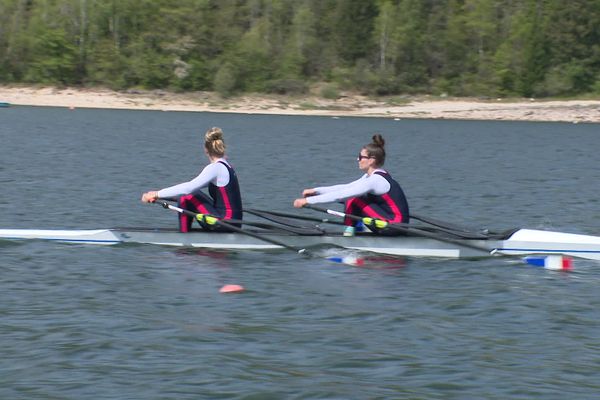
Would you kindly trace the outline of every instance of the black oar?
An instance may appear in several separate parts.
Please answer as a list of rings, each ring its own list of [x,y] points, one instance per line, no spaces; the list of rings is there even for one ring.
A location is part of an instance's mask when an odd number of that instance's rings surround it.
[[[480,239],[484,240],[489,238],[486,229],[482,230],[476,230],[445,222],[431,218],[418,215],[411,214],[411,218],[413,218],[429,225],[436,227],[436,229],[453,235],[460,238],[471,239]],[[243,211],[254,215],[280,223],[284,223],[280,220],[276,219],[270,216],[283,217],[293,219],[338,225],[343,225],[342,221],[326,218],[320,218],[301,215],[276,211],[271,211],[256,209],[246,209]]]
[[[336,220],[332,220],[328,218],[319,218],[289,213],[278,211],[267,210],[253,209],[244,209],[244,211],[264,218],[266,215],[270,215],[288,218],[321,223],[326,223],[340,225],[344,224]]]
[[[226,223],[233,224],[243,224],[249,226],[260,228],[266,230],[274,230],[286,232],[298,235],[307,235],[305,236],[314,235],[318,235],[323,234],[323,231],[315,227],[305,227],[299,226],[287,225],[276,223],[275,224],[266,222],[254,221],[232,219],[228,219]]]
[[[453,244],[458,246],[470,248],[490,254],[497,254],[497,249],[489,249],[489,248],[464,241],[461,241],[446,237],[406,224],[391,224],[386,221],[369,217],[363,217],[345,213],[308,204],[303,207],[344,218],[346,217],[356,221],[361,221],[367,226],[372,226],[381,229],[385,228],[407,234],[408,235],[419,236]]]
[[[352,265],[362,265],[362,261],[354,257],[321,257],[311,252],[305,248],[299,248],[265,236],[243,229],[219,219],[211,215],[205,214],[197,213],[177,207],[163,200],[156,200],[155,203],[160,205],[164,208],[184,214],[207,224],[221,226],[231,231],[250,236],[262,241],[273,244],[292,251],[307,257],[324,258],[330,261]]]
[[[419,214],[412,214],[411,212],[410,218],[415,219],[427,224],[443,229],[447,232],[457,232],[456,234],[460,236],[478,238],[484,238],[480,236],[487,236],[494,233],[490,233],[488,229],[486,228],[479,229],[475,228],[471,228],[463,226],[448,222],[443,221],[429,217],[423,216]]]

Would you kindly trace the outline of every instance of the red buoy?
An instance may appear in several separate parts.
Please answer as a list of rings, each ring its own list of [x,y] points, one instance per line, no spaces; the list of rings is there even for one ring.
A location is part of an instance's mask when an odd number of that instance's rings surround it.
[[[226,284],[228,285],[224,285],[220,290],[220,293],[234,293],[241,292],[245,290],[243,286],[235,284]]]

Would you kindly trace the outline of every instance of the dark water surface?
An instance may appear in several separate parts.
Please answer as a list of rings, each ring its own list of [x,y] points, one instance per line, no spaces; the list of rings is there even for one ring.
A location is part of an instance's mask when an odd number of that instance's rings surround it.
[[[525,266],[518,259],[448,260],[372,258],[366,268],[352,268],[318,260],[308,260],[290,252],[218,252],[129,245],[104,247],[53,243],[0,241],[0,399],[592,399],[600,394],[600,264],[576,259],[574,273],[565,274]],[[0,111],[0,228],[100,228],[116,226],[176,226],[175,214],[138,201],[142,192],[190,179],[205,165],[201,147],[204,130],[215,125],[224,128],[231,161],[238,171],[246,206],[294,212],[290,204],[304,187],[345,182],[358,177],[356,154],[375,131],[387,138],[387,167],[402,185],[415,212],[446,220],[501,229],[522,226],[600,235],[599,168],[600,129],[593,124],[479,122],[303,117],[14,107]],[[242,284],[247,290],[240,294],[221,295],[218,288],[229,283]]]

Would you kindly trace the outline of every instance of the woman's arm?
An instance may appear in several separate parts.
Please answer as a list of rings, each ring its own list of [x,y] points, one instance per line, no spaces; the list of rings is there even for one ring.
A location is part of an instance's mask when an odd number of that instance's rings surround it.
[[[349,183],[329,186],[319,187],[312,189],[315,193],[316,195],[320,195],[333,192],[339,192],[347,189],[352,186],[357,184],[364,179],[365,179],[369,176],[365,174],[360,178],[356,180]]]
[[[306,198],[308,204],[312,204],[341,201],[348,198],[361,196],[368,193],[383,194],[390,190],[390,186],[386,179],[378,175],[365,175],[357,180],[345,185],[336,185],[328,188],[335,188],[335,190],[329,189],[322,194]]]
[[[174,197],[194,192],[194,191],[208,186],[209,182],[217,183],[217,179],[219,175],[219,166],[226,168],[218,163],[211,163],[205,167],[199,175],[190,181],[171,186],[158,191],[158,196],[163,198]]]

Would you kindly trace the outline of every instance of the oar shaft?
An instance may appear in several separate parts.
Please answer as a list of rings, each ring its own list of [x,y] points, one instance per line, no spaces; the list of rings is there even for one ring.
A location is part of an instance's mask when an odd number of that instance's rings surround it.
[[[215,218],[215,223],[224,227],[231,231],[243,234],[249,236],[253,237],[259,240],[292,250],[300,254],[304,254],[308,255],[308,251],[303,248],[298,248],[268,237],[248,231],[231,224],[218,219],[215,217],[209,216]],[[155,202],[165,208],[190,216],[196,219],[201,214],[197,213],[177,207],[164,201],[159,200]]]
[[[489,248],[464,241],[460,241],[438,235],[434,233],[411,226],[408,224],[388,224],[387,228],[400,232],[428,238],[452,244],[463,247],[465,247],[484,252],[491,253]],[[364,221],[363,217],[345,213],[308,204],[304,207],[344,218],[349,218],[356,221]]]
[[[440,228],[444,230],[449,233],[457,232],[455,234],[458,236],[467,236],[471,237],[475,236],[479,236],[479,238],[485,238],[486,232],[490,232],[486,229],[482,229],[470,228],[452,223],[442,221],[429,217],[422,216],[418,214],[410,214],[411,219],[415,219],[427,224]]]
[[[264,218],[264,216],[269,214],[275,216],[288,218],[301,220],[322,223],[326,223],[340,225],[341,222],[333,220],[326,218],[319,218],[289,213],[278,211],[271,211],[255,209],[244,209],[244,211]]]

